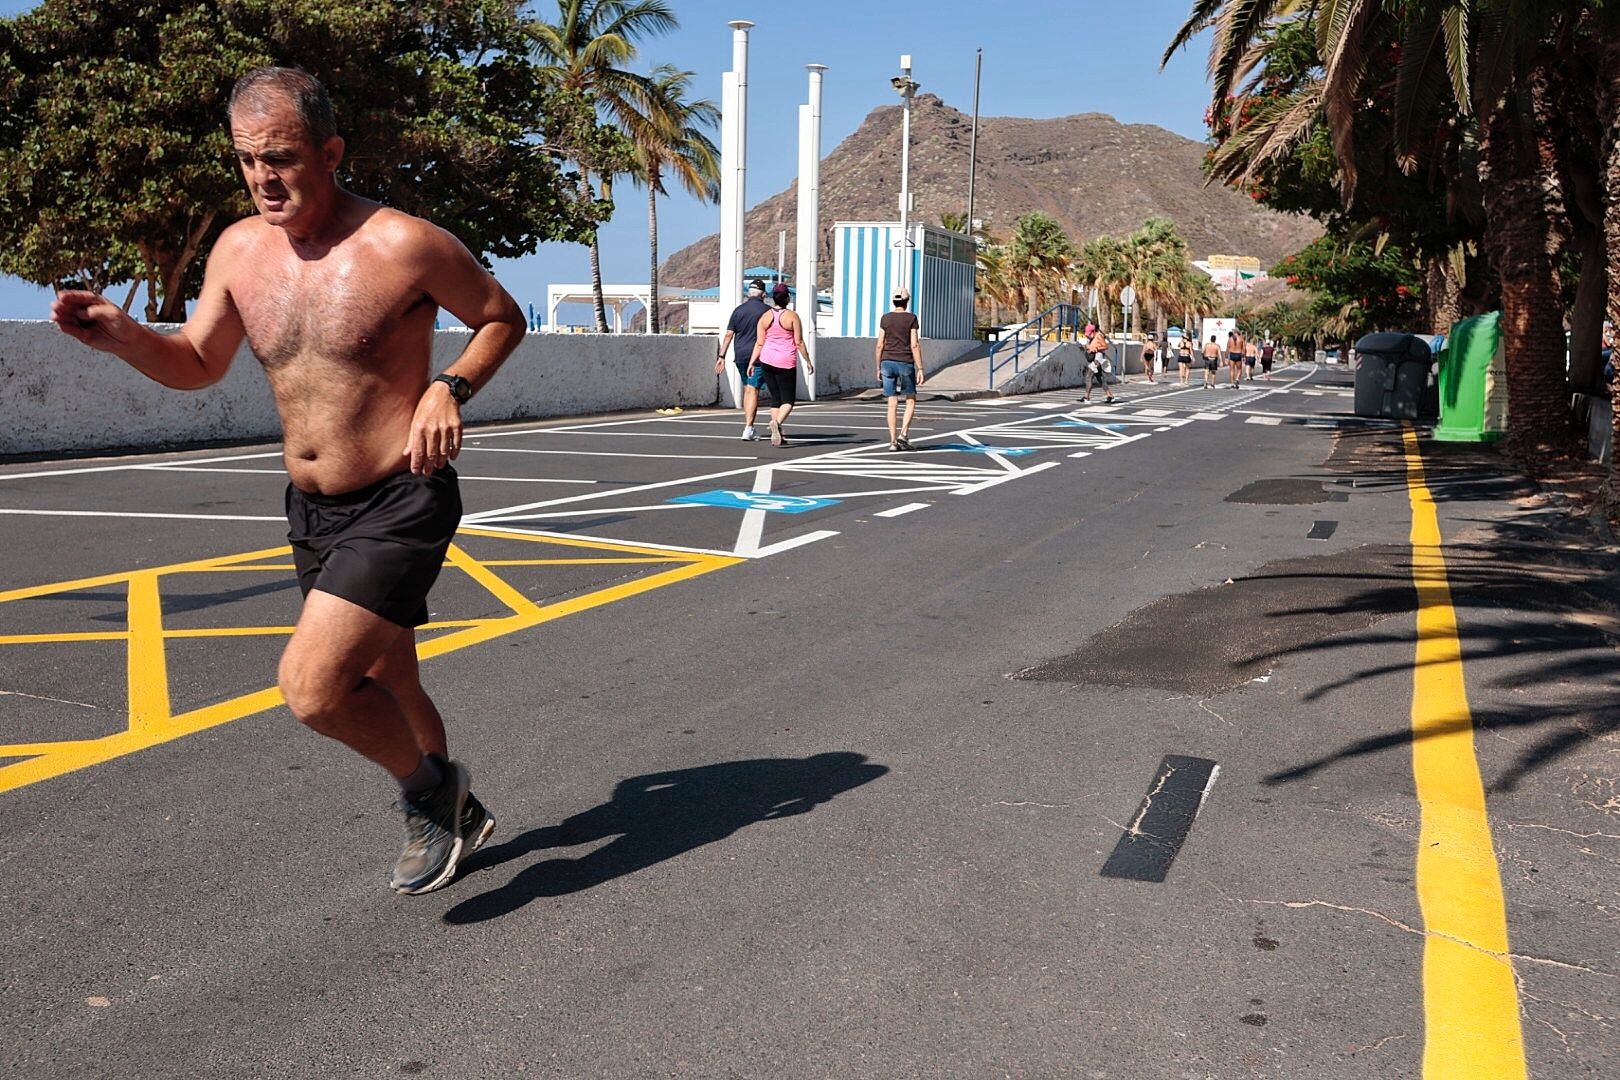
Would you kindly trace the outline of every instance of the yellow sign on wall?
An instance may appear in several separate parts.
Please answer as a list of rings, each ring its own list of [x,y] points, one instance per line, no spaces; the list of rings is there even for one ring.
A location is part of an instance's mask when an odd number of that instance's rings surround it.
[[[1262,269],[1262,263],[1258,257],[1226,255],[1210,255],[1206,261],[1212,269],[1230,269],[1250,271],[1257,271]]]

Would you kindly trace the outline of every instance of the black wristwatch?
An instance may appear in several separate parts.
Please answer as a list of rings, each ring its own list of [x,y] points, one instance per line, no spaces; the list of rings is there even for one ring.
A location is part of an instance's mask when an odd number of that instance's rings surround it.
[[[469,380],[456,374],[442,373],[433,377],[432,382],[441,382],[447,385],[452,396],[459,405],[465,405],[473,393],[473,387]]]

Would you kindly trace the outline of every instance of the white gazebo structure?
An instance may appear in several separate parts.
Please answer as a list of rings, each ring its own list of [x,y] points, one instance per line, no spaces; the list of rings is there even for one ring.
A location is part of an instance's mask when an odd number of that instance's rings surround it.
[[[650,308],[650,289],[646,283],[638,284],[603,284],[603,296],[605,305],[609,311],[614,332],[623,333],[626,308],[639,303],[644,311]],[[594,296],[591,284],[555,284],[547,286],[547,314],[543,332],[558,332],[557,315],[559,305],[566,303],[592,305]]]

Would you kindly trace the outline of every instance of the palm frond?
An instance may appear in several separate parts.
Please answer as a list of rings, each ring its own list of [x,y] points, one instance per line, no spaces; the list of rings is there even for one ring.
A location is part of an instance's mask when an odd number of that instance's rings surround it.
[[[1450,85],[1447,69],[1446,36],[1440,13],[1435,12],[1413,22],[1402,33],[1400,58],[1397,68],[1393,107],[1393,144],[1397,165],[1410,176],[1419,164],[1416,149],[1417,133],[1432,124]]]
[[[1368,30],[1381,8],[1380,0],[1324,0],[1318,19],[1319,50],[1325,69],[1323,97],[1339,171],[1341,191],[1347,205],[1353,198],[1357,175],[1355,156],[1354,122],[1360,88],[1366,71]]]
[[[1161,70],[1167,65],[1176,52],[1187,44],[1194,37],[1210,26],[1218,15],[1226,0],[1195,0],[1187,20],[1177,32],[1163,54],[1160,63]]]

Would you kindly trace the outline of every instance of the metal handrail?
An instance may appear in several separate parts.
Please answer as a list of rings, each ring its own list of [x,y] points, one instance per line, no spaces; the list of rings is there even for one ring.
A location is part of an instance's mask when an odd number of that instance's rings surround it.
[[[1013,375],[1019,374],[1022,355],[1030,347],[1034,346],[1036,359],[1042,356],[1044,343],[1049,341],[1079,340],[1083,313],[1079,306],[1060,302],[1027,322],[1011,335],[997,340],[989,349],[989,389],[995,389],[997,372],[1009,363],[1013,364]],[[1012,352],[998,362],[996,353],[1004,346],[1011,344]]]

